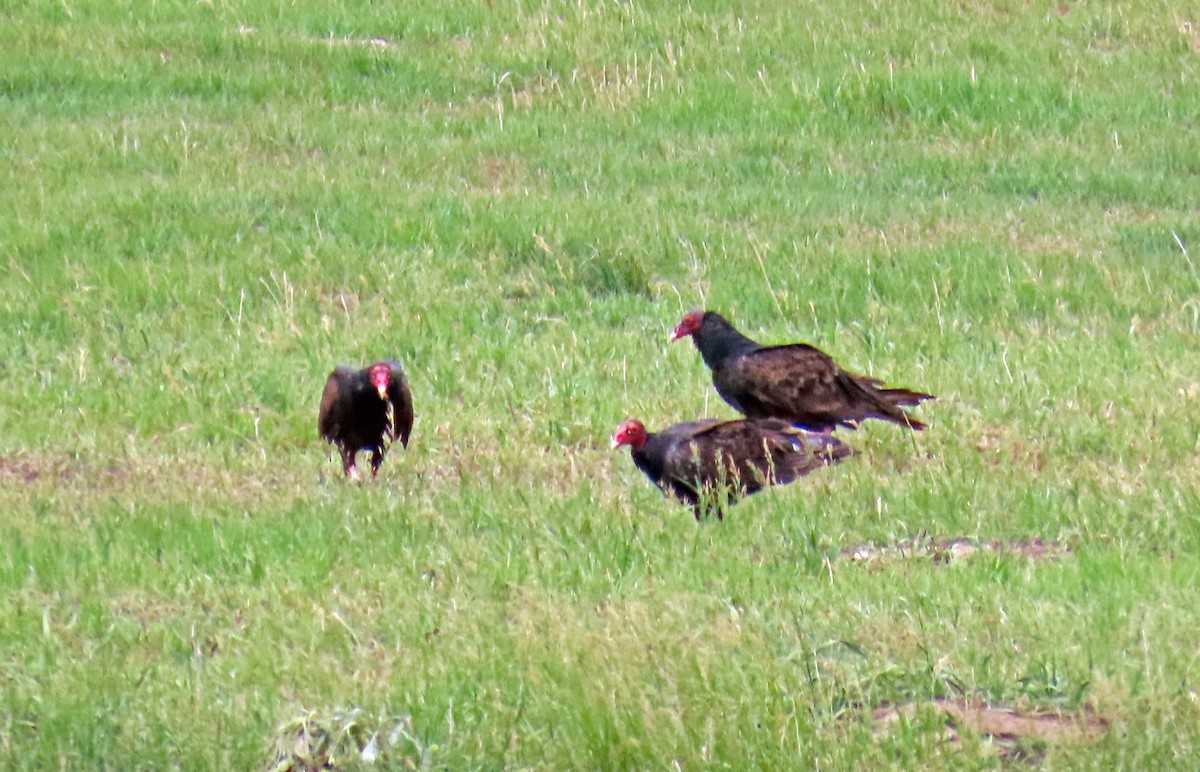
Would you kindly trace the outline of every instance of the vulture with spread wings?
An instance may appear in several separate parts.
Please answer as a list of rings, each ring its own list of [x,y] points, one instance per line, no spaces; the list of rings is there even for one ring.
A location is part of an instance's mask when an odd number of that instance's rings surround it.
[[[356,455],[360,451],[370,451],[372,478],[376,475],[390,444],[397,440],[407,447],[414,419],[412,397],[403,371],[399,363],[389,359],[359,370],[345,366],[336,367],[327,380],[319,408],[318,428],[321,438],[339,447],[345,475],[351,479],[357,479]]]

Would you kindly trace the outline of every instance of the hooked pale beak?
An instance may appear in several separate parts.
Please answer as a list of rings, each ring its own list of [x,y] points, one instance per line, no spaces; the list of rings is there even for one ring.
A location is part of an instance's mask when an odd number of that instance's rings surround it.
[[[615,434],[611,439],[610,449],[616,449],[620,447],[622,443]]]
[[[377,387],[378,393],[381,400],[386,401],[388,400],[387,385],[385,384],[379,384]]]
[[[673,343],[686,336],[687,334],[681,330],[681,326],[678,326],[670,333],[668,341],[669,343]]]

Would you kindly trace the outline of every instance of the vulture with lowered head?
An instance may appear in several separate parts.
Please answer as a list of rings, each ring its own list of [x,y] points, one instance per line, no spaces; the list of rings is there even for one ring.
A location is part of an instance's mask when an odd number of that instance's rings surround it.
[[[851,428],[869,418],[885,420],[917,430],[926,426],[902,408],[935,398],[929,394],[899,388],[885,388],[881,380],[844,371],[827,354],[808,344],[765,346],[743,335],[717,312],[694,310],[685,315],[670,335],[671,342],[690,336],[712,374],[714,386],[721,397],[736,410],[750,418],[777,418],[804,429],[821,432],[844,426]]]
[[[612,448],[628,445],[635,465],[669,497],[691,505],[698,521],[707,508],[713,508],[720,520],[724,506],[767,486],[788,484],[818,468],[839,461],[854,452],[832,435],[808,433],[777,419],[722,420],[707,419],[677,424],[658,432],[649,432],[639,420],[628,419],[618,427],[612,439]]]
[[[359,370],[345,366],[337,366],[327,379],[319,410],[318,427],[321,438],[339,447],[345,475],[351,479],[357,479],[356,455],[360,451],[371,451],[372,478],[376,475],[390,444],[398,439],[406,448],[414,420],[412,397],[403,370],[398,362],[388,359]]]

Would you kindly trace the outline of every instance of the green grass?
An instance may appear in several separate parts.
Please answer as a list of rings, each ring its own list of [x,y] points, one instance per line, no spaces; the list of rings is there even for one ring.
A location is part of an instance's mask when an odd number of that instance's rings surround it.
[[[29,3],[0,10],[0,603],[0,757],[5,768],[266,768],[300,725],[351,726],[343,737],[404,729],[386,764],[455,768],[897,768],[1002,765],[981,737],[947,745],[937,718],[917,719],[883,738],[865,720],[874,705],[965,695],[1027,709],[1093,710],[1110,723],[1102,740],[1027,744],[1050,768],[1184,768],[1200,765],[1200,558],[1200,271],[1200,23],[1181,4],[828,3],[816,8],[765,0],[739,8],[728,4],[564,3]],[[652,426],[729,413],[690,344],[665,344],[682,311],[705,303],[764,341],[811,340],[851,368],[940,395],[919,412],[933,426],[916,437],[876,424],[848,436],[860,457],[737,505],[722,523],[700,523],[661,496],[606,438],[626,416]],[[412,447],[390,455],[377,482],[349,487],[315,434],[316,404],[330,368],[388,356],[404,361],[418,410]],[[911,557],[858,565],[837,555],[852,544],[894,542],[926,531],[936,537],[1064,540],[1072,551],[1049,561],[985,553],[946,565]]]

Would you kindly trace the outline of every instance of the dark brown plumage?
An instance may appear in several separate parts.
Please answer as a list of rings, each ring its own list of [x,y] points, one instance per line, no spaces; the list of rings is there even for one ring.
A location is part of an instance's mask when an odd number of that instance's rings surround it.
[[[667,495],[692,506],[698,520],[709,505],[721,517],[724,506],[767,486],[788,484],[818,468],[838,461],[854,453],[849,447],[831,435],[807,433],[776,419],[730,420],[706,419],[674,425],[660,432],[648,432],[640,421],[630,419],[620,425],[612,438],[613,448],[628,444],[634,464]]]
[[[751,418],[777,418],[812,431],[828,431],[839,426],[853,427],[866,419],[875,418],[920,430],[926,425],[901,408],[916,405],[935,396],[906,389],[883,388],[883,381],[843,371],[827,354],[807,344],[764,346],[743,335],[718,313],[695,310],[685,315],[670,337],[671,342],[690,335],[705,362],[712,372],[714,386],[722,398],[736,410]]]
[[[389,445],[398,439],[406,448],[414,420],[412,399],[403,370],[398,362],[387,360],[360,370],[344,366],[337,367],[328,377],[320,405],[318,427],[320,436],[339,448],[346,477],[357,479],[356,456],[359,451],[371,450],[372,477],[376,476]]]

